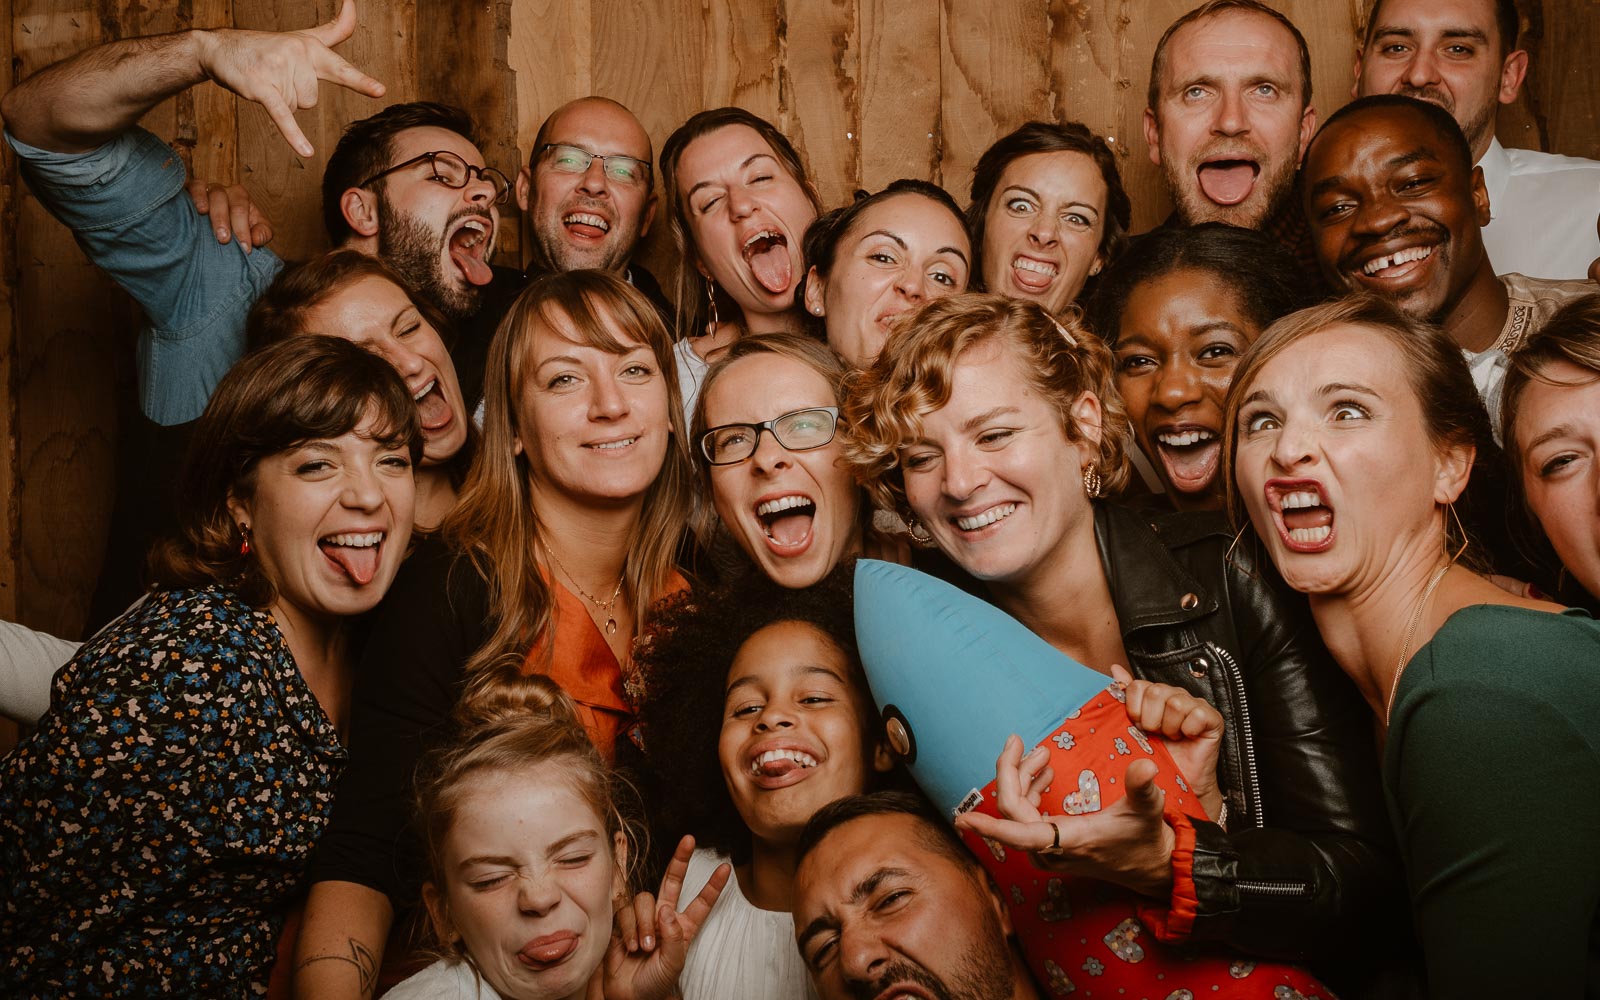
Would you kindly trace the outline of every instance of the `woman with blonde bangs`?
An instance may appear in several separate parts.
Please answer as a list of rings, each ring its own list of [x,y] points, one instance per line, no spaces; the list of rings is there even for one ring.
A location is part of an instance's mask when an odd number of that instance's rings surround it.
[[[463,692],[494,685],[513,673],[545,673],[563,686],[601,755],[608,759],[631,724],[629,651],[653,603],[685,586],[673,563],[691,511],[693,482],[667,331],[650,301],[617,276],[596,270],[546,274],[532,282],[510,309],[490,348],[481,447],[451,515],[408,561],[391,596],[376,614],[356,694],[355,725],[364,736],[342,783],[327,846],[316,858],[298,985],[307,990],[324,974],[333,989],[356,971],[318,956],[350,954],[349,938],[378,956],[394,913],[415,901],[419,864],[411,837],[397,844],[395,831],[406,828],[408,805],[401,791]]]
[[[1210,822],[1162,815],[1158,799],[1130,793],[1103,811],[1074,818],[1061,834],[1061,870],[1115,882],[1195,916],[1187,931],[1158,917],[1166,939],[1216,940],[1264,957],[1346,958],[1334,978],[1351,982],[1348,958],[1390,930],[1381,918],[1395,875],[1362,705],[1310,633],[1303,605],[1243,551],[1227,554],[1233,535],[1215,514],[1165,514],[1152,519],[1102,498],[1128,480],[1129,425],[1114,390],[1111,352],[1070,313],[1057,322],[1036,303],[990,294],[967,294],[930,302],[895,330],[875,365],[854,379],[845,404],[846,455],[878,503],[903,512],[909,523],[987,589],[991,600],[1062,652],[1126,683],[1151,686],[1160,709],[1135,721],[1164,735],[1210,814]],[[978,833],[1026,851],[1036,848],[1042,816],[1030,806],[1004,819],[962,816]],[[1013,739],[998,761],[1028,784],[1034,762]]]

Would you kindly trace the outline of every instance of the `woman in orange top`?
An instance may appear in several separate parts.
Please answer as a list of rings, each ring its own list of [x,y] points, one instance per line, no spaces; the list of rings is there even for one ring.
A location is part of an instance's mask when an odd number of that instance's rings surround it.
[[[691,507],[692,476],[668,333],[650,302],[619,277],[595,270],[540,276],[515,301],[489,349],[482,442],[453,512],[410,559],[374,619],[355,694],[353,754],[339,788],[334,816],[310,871],[313,884],[297,952],[296,988],[304,993],[325,990],[353,995],[372,979],[394,914],[415,904],[423,864],[409,825],[409,790],[419,756],[448,736],[450,711],[465,688],[493,684],[507,672],[546,673],[573,698],[588,735],[607,759],[632,718],[626,684],[628,652],[651,604],[685,585],[673,562]]]

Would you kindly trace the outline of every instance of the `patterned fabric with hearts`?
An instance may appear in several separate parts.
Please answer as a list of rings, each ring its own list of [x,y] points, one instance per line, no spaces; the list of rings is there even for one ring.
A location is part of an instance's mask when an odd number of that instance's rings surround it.
[[[1033,865],[1028,854],[963,831],[962,838],[998,884],[1010,904],[1011,920],[1031,972],[1049,997],[1187,1000],[1198,998],[1250,998],[1258,1000],[1326,1000],[1334,995],[1302,968],[1279,963],[1251,961],[1217,947],[1163,944],[1139,919],[1139,910],[1148,900],[1111,883],[1050,873]],[[1159,737],[1150,736],[1129,724],[1120,689],[1112,688],[1093,698],[1045,740],[1056,780],[1044,793],[1041,811],[1051,815],[1084,815],[1108,807],[1124,796],[1122,777],[1132,761],[1145,756],[1158,763],[1157,784],[1166,791],[1166,808],[1204,819],[1204,812]],[[997,816],[994,782],[982,789],[975,810]]]

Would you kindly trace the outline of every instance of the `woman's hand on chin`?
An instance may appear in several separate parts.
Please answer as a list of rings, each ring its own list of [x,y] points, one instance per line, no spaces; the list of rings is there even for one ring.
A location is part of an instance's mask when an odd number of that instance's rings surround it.
[[[1224,803],[1217,782],[1216,769],[1226,723],[1218,711],[1207,702],[1178,687],[1135,679],[1125,667],[1117,663],[1110,668],[1113,679],[1124,686],[1127,713],[1131,721],[1147,733],[1162,736],[1169,752],[1210,818],[1216,820]]]
[[[1044,746],[1024,756],[1020,738],[1011,735],[997,763],[996,802],[1001,818],[973,811],[961,814],[955,824],[1014,849],[1030,852],[1036,867],[1115,883],[1158,899],[1171,894],[1171,856],[1176,836],[1163,819],[1165,792],[1153,782],[1158,770],[1154,762],[1142,759],[1130,764],[1124,776],[1126,795],[1100,811],[1072,816],[1043,816],[1039,809],[1042,793],[1054,778]]]
[[[676,910],[694,843],[692,835],[682,838],[665,872],[657,896],[643,891],[617,909],[610,946],[604,962],[603,991],[604,1000],[667,1000],[678,996],[678,979],[684,968],[688,947],[732,874],[729,864],[720,864],[699,894],[681,914]]]

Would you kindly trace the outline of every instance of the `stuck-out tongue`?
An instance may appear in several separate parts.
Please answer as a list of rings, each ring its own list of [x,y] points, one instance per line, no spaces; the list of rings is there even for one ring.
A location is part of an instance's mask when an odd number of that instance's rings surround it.
[[[418,414],[421,425],[424,430],[436,430],[450,423],[453,416],[450,407],[436,384],[428,393],[417,402]]]
[[[791,288],[792,270],[792,263],[785,243],[777,240],[763,241],[764,249],[750,256],[749,263],[753,273],[759,283],[768,291],[776,294],[786,292]]]
[[[768,531],[776,541],[785,546],[793,546],[802,543],[810,533],[814,519],[815,508],[802,508],[794,513],[784,513],[768,522]]]
[[[1283,511],[1282,516],[1285,527],[1292,530],[1321,527],[1331,524],[1333,517],[1331,509],[1322,506],[1307,508],[1301,508]]]
[[[475,286],[487,285],[493,279],[493,273],[490,267],[477,256],[466,250],[452,247],[451,257],[468,281]]]
[[[377,570],[381,545],[359,547],[336,545],[324,541],[320,546],[322,551],[332,561],[338,564],[353,581],[363,586],[371,582]]]
[[[782,777],[793,771],[801,768],[800,764],[792,759],[780,758],[775,760],[762,763],[758,766],[759,773],[766,777]]]
[[[1252,191],[1257,171],[1256,165],[1247,161],[1219,161],[1201,166],[1198,171],[1200,186],[1208,199],[1219,205],[1235,205],[1246,199]]]

